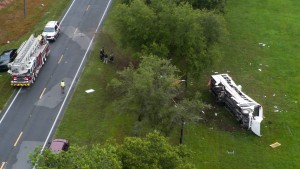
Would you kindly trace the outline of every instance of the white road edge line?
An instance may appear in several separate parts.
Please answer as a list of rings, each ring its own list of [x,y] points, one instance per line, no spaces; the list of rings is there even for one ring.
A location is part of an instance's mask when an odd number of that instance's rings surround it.
[[[62,24],[62,23],[64,20],[66,16],[70,10],[76,0],[74,0],[67,11],[64,16],[61,20],[60,24]]]
[[[4,114],[0,121],[0,125],[1,124],[8,112],[16,99],[20,92],[22,88],[22,86],[18,91],[11,103]],[[60,23],[61,25],[63,21],[73,5],[76,0],[74,0],[65,14]]]
[[[14,98],[7,109],[0,121],[0,125],[1,124],[8,112],[13,104],[15,100],[19,94],[22,88],[22,86],[18,91]]]
[[[76,79],[83,64],[91,46],[95,37],[96,33],[97,33],[100,26],[105,16],[110,5],[112,0],[109,0],[109,1],[101,18],[96,29],[92,38],[86,51],[84,56],[76,73],[71,84],[62,104],[57,115],[53,124],[50,130],[42,148],[40,152],[41,155],[43,151],[44,150],[52,132],[56,124],[64,106],[70,92],[75,82],[75,78]],[[73,0],[75,1],[77,0]]]

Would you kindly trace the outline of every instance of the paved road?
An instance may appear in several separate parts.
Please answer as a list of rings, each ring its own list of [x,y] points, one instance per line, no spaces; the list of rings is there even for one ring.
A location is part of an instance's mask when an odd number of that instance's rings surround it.
[[[22,169],[31,168],[29,162],[28,153],[33,151],[36,146],[45,146],[51,139],[53,132],[63,113],[66,105],[73,91],[86,59],[88,57],[90,48],[95,34],[99,30],[105,14],[112,0],[74,0],[61,21],[61,33],[57,41],[50,44],[51,52],[46,63],[42,69],[36,82],[32,87],[24,87],[16,90],[10,101],[0,115],[0,169]],[[61,94],[59,84],[62,79],[66,82],[66,90],[65,94]]]

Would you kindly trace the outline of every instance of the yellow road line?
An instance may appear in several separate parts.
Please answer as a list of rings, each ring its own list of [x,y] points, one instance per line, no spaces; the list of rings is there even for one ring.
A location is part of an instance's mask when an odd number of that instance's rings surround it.
[[[46,89],[47,88],[44,88],[40,96],[40,100],[41,99]]]
[[[90,6],[89,4],[86,10],[87,12],[89,10]]]
[[[63,55],[61,55],[60,59],[59,59],[58,63],[59,65],[63,57]]]
[[[74,32],[75,35],[78,29],[77,27]]]
[[[18,137],[14,145],[15,148],[17,144],[23,133],[24,132],[21,132]]]
[[[7,162],[2,162],[2,166],[1,164],[0,169],[4,169],[4,167],[6,163]]]

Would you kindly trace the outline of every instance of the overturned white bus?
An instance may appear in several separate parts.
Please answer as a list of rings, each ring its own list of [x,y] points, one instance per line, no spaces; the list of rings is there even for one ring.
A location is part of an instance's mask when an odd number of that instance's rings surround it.
[[[248,96],[241,91],[241,86],[237,86],[230,76],[227,74],[217,74],[215,75],[211,75],[210,83],[210,89],[213,94],[217,97],[217,102],[224,104],[233,114],[241,124],[242,128],[247,128],[252,130],[252,132],[261,137],[260,130],[260,125],[263,119],[263,109],[261,105],[256,102]]]

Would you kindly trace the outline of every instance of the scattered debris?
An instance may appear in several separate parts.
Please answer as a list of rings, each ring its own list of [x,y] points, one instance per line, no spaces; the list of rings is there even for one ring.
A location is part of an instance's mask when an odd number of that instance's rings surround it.
[[[202,109],[202,113],[205,114],[205,113]]]
[[[201,117],[200,117],[199,116],[197,120],[200,121],[205,119]]]
[[[257,70],[261,71],[263,70],[259,69]]]
[[[274,92],[273,96],[276,96]]]
[[[11,43],[9,42],[11,41],[7,41],[7,44]]]
[[[274,143],[270,145],[272,148],[277,148],[275,147],[281,146],[281,144],[277,142]]]
[[[44,6],[44,4],[41,4],[41,6]]]
[[[259,45],[263,47],[270,47],[270,46],[264,43],[260,42]]]
[[[217,113],[215,113],[215,116],[217,116]]]
[[[231,155],[234,155],[235,151],[234,153],[234,150],[229,151],[231,150],[227,150],[227,153]]]
[[[274,112],[279,112],[279,110],[277,106],[275,104],[274,108]]]
[[[89,89],[84,92],[88,93],[91,93],[95,91],[94,89]]]

